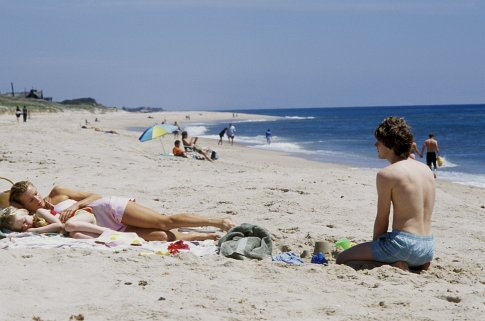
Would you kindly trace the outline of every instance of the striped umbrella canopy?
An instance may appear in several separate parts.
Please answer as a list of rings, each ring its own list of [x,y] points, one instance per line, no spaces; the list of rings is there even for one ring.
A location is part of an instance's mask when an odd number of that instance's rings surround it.
[[[153,126],[148,128],[143,132],[139,138],[139,141],[143,142],[161,137],[162,137],[168,133],[172,133],[174,131],[167,128],[163,127],[163,125],[155,125]]]

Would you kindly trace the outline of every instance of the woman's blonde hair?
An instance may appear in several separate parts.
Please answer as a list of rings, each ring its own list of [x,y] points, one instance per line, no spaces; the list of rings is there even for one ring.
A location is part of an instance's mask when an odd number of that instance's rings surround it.
[[[21,201],[19,200],[20,196],[26,192],[29,187],[34,185],[31,182],[27,181],[21,181],[12,185],[11,190],[10,188],[9,203],[12,205],[23,205]]]

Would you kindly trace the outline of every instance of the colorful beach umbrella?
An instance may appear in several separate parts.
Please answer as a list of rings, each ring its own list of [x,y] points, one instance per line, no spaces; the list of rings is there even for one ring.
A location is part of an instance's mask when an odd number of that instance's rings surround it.
[[[140,135],[139,140],[139,141],[144,142],[158,138],[162,137],[167,134],[171,133],[175,130],[177,130],[177,127],[172,125],[164,124],[158,125],[158,124],[148,128]],[[163,153],[166,154],[165,149],[163,143],[164,142],[160,139],[160,141],[162,145]]]
[[[155,125],[153,126],[148,128],[143,132],[139,138],[139,141],[143,142],[161,137],[162,137],[168,133],[172,132],[168,130],[160,125]]]

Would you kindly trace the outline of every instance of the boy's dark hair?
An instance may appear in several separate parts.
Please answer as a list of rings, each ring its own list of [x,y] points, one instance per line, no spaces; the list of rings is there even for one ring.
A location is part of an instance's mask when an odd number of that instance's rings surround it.
[[[406,158],[409,157],[414,139],[409,127],[404,118],[400,118],[392,116],[385,119],[376,129],[374,134],[376,139],[383,143],[386,147],[392,149],[396,155],[402,158]]]
[[[183,138],[188,136],[188,135],[187,131],[183,131],[181,134]]]
[[[180,145],[180,140],[176,140],[174,143],[174,145]]]
[[[434,136],[434,134],[433,133],[429,133],[429,138],[433,138]]]

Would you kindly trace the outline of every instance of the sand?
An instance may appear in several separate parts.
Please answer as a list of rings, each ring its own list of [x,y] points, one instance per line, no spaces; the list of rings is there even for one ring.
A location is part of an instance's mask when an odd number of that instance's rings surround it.
[[[444,182],[438,179],[436,204],[433,218],[436,252],[432,270],[419,274],[405,272],[389,266],[357,271],[345,266],[336,266],[332,257],[328,266],[309,264],[294,266],[268,261],[238,261],[218,256],[197,257],[189,253],[174,257],[140,256],[136,248],[120,251],[102,251],[82,249],[2,249],[0,264],[1,320],[163,320],[392,320],[480,320],[485,315],[484,230],[485,201],[483,189]],[[357,243],[371,239],[376,206],[375,175],[378,169],[364,169],[312,162],[280,153],[256,150],[237,145],[218,146],[215,140],[201,140],[201,144],[218,150],[221,159],[212,164],[206,161],[159,156],[162,145],[156,141],[141,143],[137,140],[139,133],[126,130],[126,126],[148,126],[160,120],[185,122],[187,112],[150,114],[65,112],[60,114],[36,114],[26,123],[17,124],[13,115],[0,116],[0,175],[15,180],[32,180],[44,195],[56,184],[104,194],[135,197],[139,203],[166,214],[189,212],[209,217],[231,217],[238,223],[252,223],[266,228],[273,236],[275,255],[283,248],[299,253],[312,249],[316,241],[348,238]],[[233,120],[230,113],[190,112],[192,121]],[[116,130],[119,135],[79,128],[86,119],[103,130]],[[239,114],[238,119],[254,119],[262,117]],[[165,137],[165,146],[171,146],[173,137]],[[2,181],[1,189],[8,189]]]

